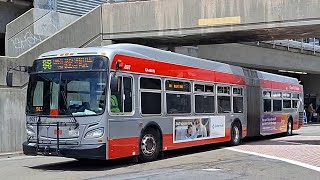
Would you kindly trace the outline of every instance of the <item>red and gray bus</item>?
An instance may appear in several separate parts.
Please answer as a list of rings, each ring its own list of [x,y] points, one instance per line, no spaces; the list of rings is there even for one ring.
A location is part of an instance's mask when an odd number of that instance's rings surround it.
[[[29,69],[30,74],[27,95],[26,119],[27,141],[23,143],[23,152],[27,155],[48,155],[68,157],[79,159],[102,159],[106,160],[133,156],[138,157],[142,161],[154,161],[162,151],[222,142],[228,142],[232,145],[238,145],[244,137],[253,136],[262,136],[280,133],[292,134],[292,130],[298,129],[302,126],[303,114],[303,88],[295,78],[288,77],[230,65],[222,63],[183,55],[158,49],[132,44],[115,44],[111,46],[83,48],[66,48],[42,54]]]

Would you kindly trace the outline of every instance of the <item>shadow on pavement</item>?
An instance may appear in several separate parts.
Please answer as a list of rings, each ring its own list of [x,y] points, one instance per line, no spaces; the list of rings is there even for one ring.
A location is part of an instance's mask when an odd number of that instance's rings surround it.
[[[131,158],[124,158],[126,159],[111,160],[107,161],[99,160],[80,160],[82,161],[74,160],[63,162],[53,163],[30,167],[28,168],[40,170],[61,171],[102,171],[116,169],[118,168],[131,166],[135,164],[136,163],[132,163]]]
[[[133,166],[138,163],[133,161],[133,158],[123,158],[121,159],[104,161],[102,160],[82,160],[84,161],[73,160],[65,162],[62,162],[46,164],[30,167],[28,168],[41,170],[60,171],[103,171],[115,169],[125,167]],[[159,159],[166,159],[198,153],[215,150],[223,148],[229,145],[226,143],[218,143],[216,144],[204,145],[200,146],[168,151],[164,152]],[[253,137],[245,138],[242,144],[246,145],[247,144],[256,143],[253,145],[279,145],[280,142],[274,141],[267,141],[272,140],[276,138],[284,137],[283,133],[278,135],[263,136],[257,137]],[[295,142],[309,144],[314,144],[319,145],[320,141],[299,141],[293,140],[295,141],[285,141],[290,142]],[[294,134],[294,136],[298,134]],[[296,144],[291,144],[294,145]]]

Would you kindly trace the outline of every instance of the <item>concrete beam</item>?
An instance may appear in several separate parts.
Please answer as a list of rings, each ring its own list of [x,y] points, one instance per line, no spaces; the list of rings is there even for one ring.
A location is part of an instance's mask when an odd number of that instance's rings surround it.
[[[103,24],[103,39],[110,39],[119,42],[130,42],[144,44],[152,46],[159,45],[181,45],[204,44],[246,41],[266,40],[314,36],[320,34],[320,0],[307,0],[303,1],[281,0],[235,0],[231,1],[227,0],[177,0],[173,1],[169,0],[163,0],[159,1],[143,1],[127,3],[104,4],[102,8]]]
[[[286,51],[274,49],[264,48],[254,46],[239,44],[218,44],[214,45],[206,45],[198,46],[198,56],[201,58],[220,61],[221,62],[229,63],[246,67],[263,69],[276,70],[286,70],[301,71],[314,74],[320,74],[320,64],[319,57],[311,55],[307,55],[299,53],[294,53]]]

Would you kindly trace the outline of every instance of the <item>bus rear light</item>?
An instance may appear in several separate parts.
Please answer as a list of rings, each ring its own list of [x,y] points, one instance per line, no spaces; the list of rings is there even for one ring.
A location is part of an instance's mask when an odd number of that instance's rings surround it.
[[[102,128],[97,128],[99,129],[95,129],[90,131],[86,133],[85,138],[98,138],[102,136],[103,134],[104,129]]]

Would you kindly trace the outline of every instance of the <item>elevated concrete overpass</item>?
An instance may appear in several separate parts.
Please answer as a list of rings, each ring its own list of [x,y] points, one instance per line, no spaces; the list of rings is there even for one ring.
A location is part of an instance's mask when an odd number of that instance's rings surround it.
[[[249,41],[281,39],[291,38],[312,37],[320,34],[320,0],[233,0],[159,0],[157,1],[148,1],[127,3],[105,4],[102,7],[102,20],[103,27],[102,31],[104,40],[113,40],[117,42],[129,42],[150,45],[148,46],[171,45],[183,45],[206,44],[227,43]]]

